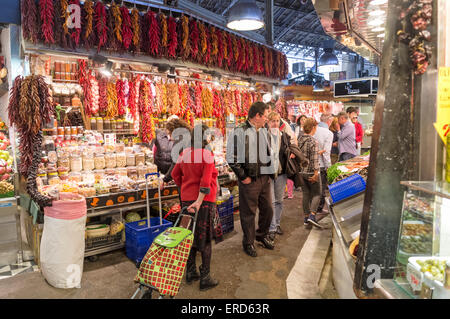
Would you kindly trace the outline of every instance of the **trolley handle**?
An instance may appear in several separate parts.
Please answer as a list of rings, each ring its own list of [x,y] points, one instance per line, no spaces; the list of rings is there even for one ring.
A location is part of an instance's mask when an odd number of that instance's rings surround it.
[[[187,206],[183,207],[179,214],[179,215],[174,225],[174,226],[179,224],[181,221],[182,216],[186,216],[192,219],[193,221],[193,227],[192,232],[194,235],[196,226],[198,211],[195,207],[194,210],[194,216],[192,216],[192,214],[187,211]]]
[[[160,182],[160,175],[159,171],[154,173],[146,173],[145,175],[146,195],[147,217],[148,226],[150,229],[150,207],[149,203],[148,178],[150,176],[157,175],[158,185],[158,197],[159,207],[160,221],[160,225],[162,225],[162,204]]]

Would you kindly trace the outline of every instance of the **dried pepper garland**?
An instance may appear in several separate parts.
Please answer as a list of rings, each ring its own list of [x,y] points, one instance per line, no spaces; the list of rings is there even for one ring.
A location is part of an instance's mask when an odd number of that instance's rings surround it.
[[[120,9],[122,21],[122,28],[121,32],[122,36],[122,43],[125,50],[129,49],[133,39],[132,24],[131,17],[128,8],[124,6],[123,5]]]
[[[189,28],[190,34],[190,54],[191,58],[193,61],[197,61],[198,54],[199,50],[199,31],[197,23],[193,18],[190,22]]]
[[[81,27],[79,28],[73,27],[74,31],[72,31],[71,36],[72,39],[76,47],[77,46],[78,46],[80,41],[81,31]],[[80,4],[79,0],[71,0],[70,3],[72,5],[76,5],[80,6]],[[81,24],[81,21],[80,22]]]
[[[199,20],[198,24],[199,36],[199,52],[200,54],[198,56],[200,60],[206,53],[207,47],[207,39],[205,29],[205,25],[201,22]]]
[[[116,5],[113,0],[110,10],[114,18],[113,21],[113,28],[114,34],[119,44],[123,42],[122,33],[122,18],[121,11],[118,5]]]
[[[169,55],[168,54],[167,52],[168,42],[168,26],[167,17],[162,13],[160,13],[159,16],[160,25],[161,41],[161,54],[165,56]]]
[[[216,62],[216,57],[218,53],[218,40],[216,30],[216,28],[212,26],[210,29],[211,43],[211,57],[212,61]]]
[[[152,11],[148,11],[146,14],[146,18],[148,22],[149,29],[148,30],[149,48],[148,52],[152,55],[156,56],[159,54],[160,38],[160,29],[157,18],[156,17],[156,13]]]
[[[213,95],[210,89],[206,86],[204,86],[201,94],[201,98],[203,110],[203,117],[207,117],[208,118],[212,117],[213,113]]]
[[[102,50],[100,49],[105,46],[108,40],[108,36],[107,15],[106,8],[102,2],[98,1],[97,1],[95,5],[95,19],[96,27],[98,42],[97,47],[97,51],[98,51]]]
[[[107,88],[107,101],[108,101],[107,105],[107,109],[106,116],[112,118],[117,117],[118,115],[118,103],[116,87],[114,83],[108,83]]]
[[[44,41],[47,44],[51,44],[55,43],[53,33],[54,17],[54,13],[53,0],[39,0],[39,5],[41,24],[41,28]]]
[[[137,113],[138,95],[140,78],[139,76],[133,79],[129,85],[129,87],[128,108],[133,119],[135,122],[137,119]]]
[[[133,39],[132,39],[135,52],[136,51],[140,51],[140,25],[139,20],[140,22],[140,16],[139,11],[135,8],[134,7],[131,13],[132,26],[133,34]]]
[[[88,50],[93,46],[95,45],[94,21],[94,6],[92,1],[90,0],[86,0],[84,6],[83,5],[84,11],[84,25],[83,23],[84,29],[84,34],[83,38],[85,46]]]
[[[110,8],[107,12],[107,28],[108,38],[107,42],[110,50],[114,51],[118,51],[119,50],[121,46],[118,40],[116,32],[117,25],[116,21],[116,17],[114,15],[114,11]]]
[[[217,61],[218,67],[222,67],[223,60],[224,46],[222,35],[222,31],[220,29],[216,29],[217,45],[218,49],[217,56]]]
[[[167,85],[166,83],[167,95],[167,108],[169,113],[172,114],[179,114],[180,109],[180,105],[178,87],[177,83],[168,83]]]
[[[118,115],[120,116],[124,114],[125,114],[125,101],[124,86],[124,82],[120,79],[116,81],[116,85],[117,103]]]
[[[107,92],[107,87],[108,83],[107,79],[104,78],[99,81],[99,111],[102,112],[106,111],[108,107]]]
[[[38,12],[35,0],[22,0],[21,7],[21,17],[23,34],[24,38],[32,42],[33,43],[37,43],[38,39],[38,32],[39,30],[37,18],[37,12]]]

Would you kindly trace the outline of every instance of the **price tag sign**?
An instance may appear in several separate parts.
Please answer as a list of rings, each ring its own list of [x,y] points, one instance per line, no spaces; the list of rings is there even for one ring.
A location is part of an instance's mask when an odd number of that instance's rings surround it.
[[[449,133],[450,129],[450,67],[439,67],[438,92],[438,97],[437,116],[436,123],[434,123],[434,126],[445,145],[446,143],[446,137]]]
[[[111,133],[109,134],[105,134],[104,137],[105,141],[105,145],[111,146],[115,146],[116,142],[116,135],[115,133]]]
[[[422,287],[423,275],[422,273],[409,263],[408,262],[407,269],[407,279],[411,287],[414,291],[420,291]]]

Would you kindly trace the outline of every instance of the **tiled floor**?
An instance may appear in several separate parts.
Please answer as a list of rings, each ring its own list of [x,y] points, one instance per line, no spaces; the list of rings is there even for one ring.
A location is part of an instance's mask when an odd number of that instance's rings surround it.
[[[9,278],[18,274],[26,273],[31,272],[38,271],[39,267],[33,262],[35,261],[28,261],[30,262],[26,262],[19,264],[4,265],[0,265],[0,280],[2,279]]]

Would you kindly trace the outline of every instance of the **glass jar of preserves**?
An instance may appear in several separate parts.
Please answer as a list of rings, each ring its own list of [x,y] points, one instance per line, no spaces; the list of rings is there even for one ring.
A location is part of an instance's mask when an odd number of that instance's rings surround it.
[[[71,135],[77,135],[77,127],[76,126],[72,126],[71,129]]]
[[[81,172],[83,168],[82,162],[82,158],[78,155],[72,155],[70,159],[70,168],[72,172]]]
[[[116,132],[117,128],[116,124],[116,120],[115,119],[111,119],[111,132],[114,133]]]
[[[95,161],[93,156],[89,154],[90,155],[87,155],[83,156],[82,161],[83,169],[86,171],[91,171],[95,169]]]
[[[111,120],[109,119],[104,119],[103,124],[103,130],[105,133],[109,133],[111,130]]]
[[[90,118],[90,130],[94,130],[93,131],[97,130],[96,118],[95,117],[91,117],[93,118]]]
[[[136,164],[135,158],[135,154],[133,153],[127,153],[126,158],[126,165],[129,166],[135,166]]]
[[[105,156],[106,168],[115,168],[116,166],[116,154],[114,153],[106,153]]]
[[[144,165],[145,163],[145,154],[143,153],[136,153],[135,157],[136,165]]]
[[[103,119],[101,117],[97,117],[96,119],[97,131],[102,132],[103,132]]]
[[[116,166],[119,167],[125,167],[126,165],[126,157],[125,153],[116,153]]]
[[[94,159],[94,163],[95,169],[104,169],[106,166],[106,162],[105,157],[103,153],[96,153]]]
[[[66,136],[70,136],[71,134],[71,127],[69,126],[65,127],[64,128],[64,133]]]
[[[68,169],[70,168],[70,160],[68,156],[64,154],[62,155],[58,155],[58,159],[57,164],[58,167],[64,167]]]
[[[84,131],[84,130],[83,126],[78,126],[77,129],[77,135],[83,135]]]
[[[57,127],[57,135],[64,135],[64,127]]]
[[[121,133],[123,130],[123,121],[122,119],[118,119],[116,123],[116,127],[117,131]]]
[[[138,179],[137,168],[135,167],[128,167],[127,170],[127,174],[129,178],[135,181]]]

